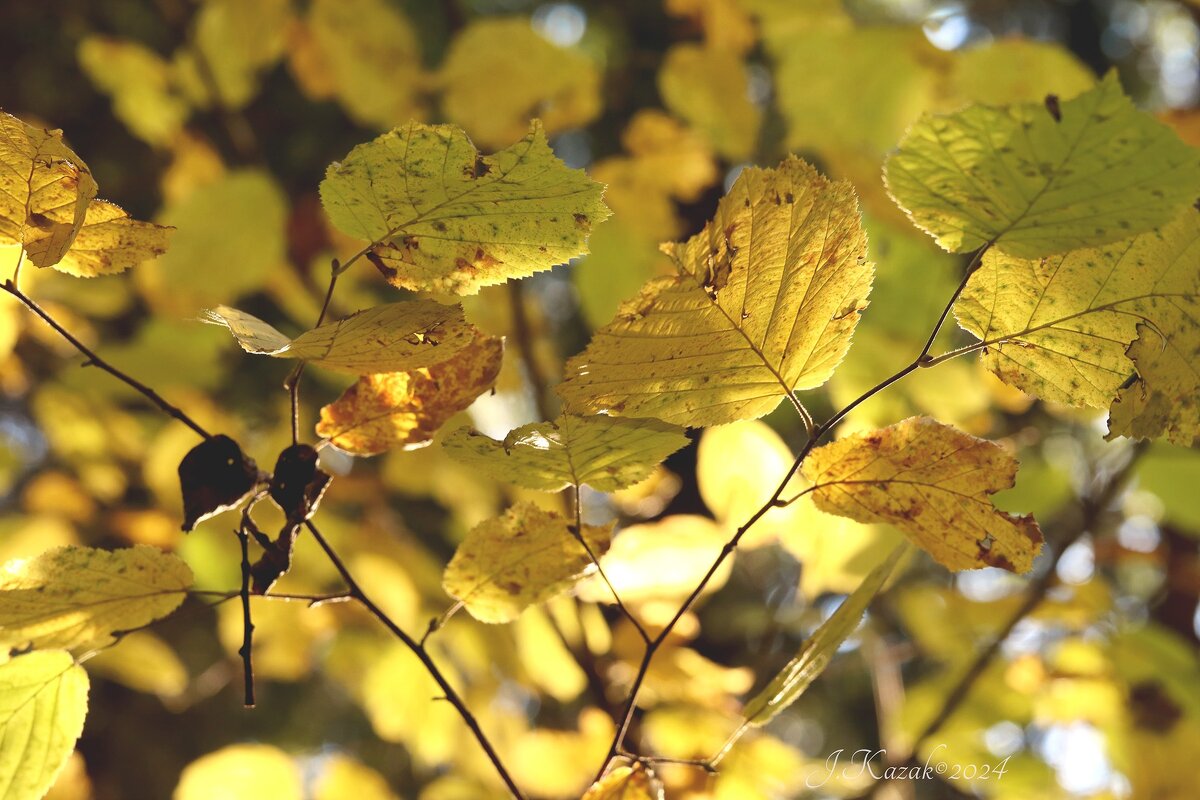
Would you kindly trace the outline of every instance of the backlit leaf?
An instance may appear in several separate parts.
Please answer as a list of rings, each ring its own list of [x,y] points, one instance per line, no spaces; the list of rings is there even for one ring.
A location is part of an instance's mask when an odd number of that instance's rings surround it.
[[[1005,382],[1041,398],[1070,405],[1114,408],[1109,426],[1114,434],[1165,438],[1189,446],[1200,434],[1200,382],[1195,367],[1200,351],[1200,213],[1190,207],[1168,226],[1119,243],[1040,259],[1023,259],[989,250],[981,267],[971,278],[954,310],[960,325],[988,344],[982,355],[983,364]]]
[[[600,114],[600,76],[595,63],[585,53],[556,45],[535,31],[527,17],[475,19],[453,39],[438,77],[442,92],[442,107],[449,120],[461,126],[483,147],[501,147],[519,137],[528,129],[531,117],[538,117],[549,135],[584,125]]]
[[[718,153],[732,160],[747,159],[756,146],[762,111],[750,100],[748,71],[745,64],[736,52],[682,43],[668,50],[658,77],[658,86],[666,107],[704,135]]]
[[[134,135],[153,145],[162,146],[167,144],[177,135],[190,114],[190,108],[185,98],[180,95],[173,81],[170,66],[161,56],[138,42],[102,36],[88,36],[80,42],[77,54],[82,70],[97,88],[112,98],[114,115],[124,123]]]
[[[66,763],[82,730],[87,710],[89,682],[85,671],[73,662],[71,655],[63,651],[29,652],[0,665],[0,790],[6,800],[38,800],[45,795]]]
[[[543,510],[531,503],[521,502],[511,508],[500,517],[483,522],[471,530],[446,568],[442,582],[446,592],[463,603],[472,616],[484,622],[500,623],[512,621],[528,606],[545,601],[570,587],[591,564],[588,553],[570,531],[573,524],[559,514]],[[608,549],[612,531],[610,526],[584,526],[582,536],[597,557]]]
[[[1194,201],[1200,186],[1200,152],[1184,145],[1168,127],[1135,108],[1112,73],[1094,89],[1061,103],[1016,105],[1005,107],[973,106],[946,116],[925,116],[911,128],[887,162],[885,176],[889,192],[915,223],[935,237],[943,248],[956,252],[973,251],[989,241],[1012,255],[1030,258],[1116,241],[1168,222],[1186,204]]]
[[[119,273],[166,252],[172,229],[168,227],[133,219],[122,209],[114,204],[101,200],[95,200],[87,207],[84,223],[80,228],[71,247],[62,259],[53,266],[55,270],[79,277],[94,277]]]
[[[580,171],[568,169],[550,150],[540,123],[535,123],[523,140],[491,156],[482,156],[462,131],[449,125],[429,126],[412,123],[355,148],[345,159],[330,166],[321,185],[322,202],[334,225],[345,234],[375,243],[369,257],[392,284],[409,289],[473,294],[483,287],[542,271],[586,252],[586,240],[591,229],[610,214],[601,200],[602,187]]]
[[[623,304],[615,320],[597,332],[585,351],[568,361],[565,380],[557,389],[570,408],[640,417],[653,416],[681,425],[705,426],[764,416],[794,390],[821,386],[844,356],[870,289],[873,267],[866,259],[866,241],[853,191],[847,183],[828,181],[805,162],[792,157],[773,170],[746,168],[720,203],[713,221],[686,243],[664,246],[674,262],[676,275],[650,280],[639,296]]]
[[[385,779],[376,771],[356,760],[344,755],[338,754],[327,760],[319,778],[317,779],[313,793],[314,800],[396,800],[397,796],[391,791]]]
[[[913,417],[878,431],[854,435],[813,450],[803,465],[803,475],[813,483],[813,500],[820,510],[864,522],[892,523],[942,565],[953,571],[993,566],[1021,574],[1029,571],[1044,539],[1031,516],[1013,516],[995,509],[988,496],[1013,485],[1018,462],[999,446],[924,417]]]
[[[168,698],[180,695],[188,686],[188,671],[173,649],[160,638],[147,631],[135,631],[122,636],[114,646],[100,651],[86,662],[86,670],[135,690]]]
[[[797,699],[825,669],[841,645],[857,628],[867,608],[886,582],[906,548],[897,546],[884,561],[874,568],[828,619],[805,641],[798,654],[768,683],[766,687],[747,702],[744,712],[747,722],[755,726],[763,726]]]
[[[415,116],[423,116],[419,93],[422,74],[420,47],[411,25],[393,4],[382,0],[316,0],[310,5],[305,23],[307,36],[311,36],[319,66],[329,81],[329,91],[342,105],[352,119],[361,124],[379,128],[389,128]],[[293,71],[297,70],[296,49],[289,48]]]
[[[582,800],[660,800],[663,796],[661,786],[640,761],[632,766],[620,766],[612,770],[599,781],[592,785],[583,796]]]
[[[189,764],[183,771],[172,796],[174,800],[261,800],[268,797],[274,800],[301,800],[304,796],[300,769],[288,755],[276,747],[265,744],[239,744],[229,746],[203,756]]]
[[[464,319],[461,305],[447,306],[430,300],[419,299],[372,307],[335,322],[327,323],[291,339],[258,318],[236,309],[220,306],[205,312],[208,321],[228,327],[246,352],[283,358],[303,359],[336,371],[364,374],[404,371],[440,363],[450,358],[474,341],[478,331]]]
[[[0,645],[6,648],[26,647],[75,649],[101,647],[113,642],[113,633],[133,629],[170,614],[179,606],[192,582],[192,572],[180,558],[153,547],[143,545],[112,551],[81,547],[58,547],[31,559],[8,562],[0,573]]]
[[[87,166],[63,141],[61,131],[46,131],[28,125],[12,115],[0,111],[0,196],[0,243],[13,243],[22,245],[30,261],[37,266],[48,266],[62,259],[84,222],[87,207],[96,194],[97,186]]]
[[[363,456],[377,455],[393,447],[416,448],[428,444],[437,430],[457,413],[465,409],[495,382],[500,370],[503,352],[503,339],[476,334],[476,340],[438,364],[406,372],[388,372],[361,376],[336,402],[322,407],[316,433],[344,451]]]
[[[281,57],[284,47],[284,32],[291,14],[291,0],[204,0],[194,18],[190,44],[176,52],[175,63],[176,72],[195,104],[201,107],[241,108],[249,103],[257,92],[260,75]]]
[[[499,480],[542,491],[558,491],[568,486],[586,484],[600,491],[612,491],[629,486],[648,477],[655,466],[672,453],[686,445],[688,440],[679,428],[654,420],[621,419],[604,416],[578,417],[564,414],[555,422],[533,423],[513,430],[501,442],[468,428],[460,428],[446,437],[442,445],[451,456]]]

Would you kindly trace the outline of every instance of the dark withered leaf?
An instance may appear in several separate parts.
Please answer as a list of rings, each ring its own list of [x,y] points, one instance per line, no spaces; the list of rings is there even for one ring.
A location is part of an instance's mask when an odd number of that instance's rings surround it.
[[[295,526],[307,520],[316,510],[325,491],[332,479],[330,475],[319,468],[317,450],[306,444],[297,444],[284,449],[279,455],[269,487],[269,495],[285,514],[290,525]]]
[[[183,495],[184,517],[182,528],[185,532],[191,531],[200,522],[214,515],[238,506],[252,493],[258,481],[258,470],[255,462],[244,454],[234,440],[224,435],[216,435],[206,440],[189,451],[181,461],[178,470]]]

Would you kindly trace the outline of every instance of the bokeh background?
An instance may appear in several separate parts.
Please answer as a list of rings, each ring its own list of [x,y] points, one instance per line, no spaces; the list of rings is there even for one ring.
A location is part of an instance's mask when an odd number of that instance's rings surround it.
[[[447,428],[469,422],[493,436],[557,411],[552,391],[563,361],[661,266],[655,244],[699,231],[741,166],[800,153],[859,189],[880,275],[849,358],[828,388],[805,398],[819,420],[912,358],[965,267],[908,226],[878,180],[883,156],[921,111],[1074,95],[1114,68],[1131,96],[1200,145],[1200,8],[1173,0],[1007,1],[619,0],[600,2],[317,0],[60,0],[0,5],[0,107],[29,121],[60,129],[93,170],[105,198],[178,230],[169,254],[122,276],[83,280],[28,269],[26,289],[103,354],[213,428],[232,432],[264,464],[289,440],[285,363],[243,355],[223,330],[196,321],[205,306],[234,304],[294,334],[316,319],[331,258],[357,250],[325,224],[316,190],[326,165],[381,131],[412,119],[456,122],[487,152],[512,144],[539,115],[560,157],[605,182],[614,217],[594,233],[590,257],[467,300],[468,317],[510,341],[498,389]],[[1051,545],[1036,574],[1054,573],[1043,605],[1016,626],[961,708],[920,755],[953,766],[1007,764],[1003,779],[917,782],[880,789],[880,798],[1194,798],[1200,752],[1199,455],[1157,444],[1142,454],[1117,496],[1057,560],[1054,544],[1080,532],[1079,504],[1130,457],[1129,442],[1103,442],[1104,418],[1030,401],[962,359],[912,379],[854,412],[845,431],[927,412],[1018,451],[1022,477],[1000,504],[1039,515]],[[87,730],[53,798],[239,797],[222,780],[262,797],[337,797],[445,800],[501,796],[488,766],[412,658],[353,607],[256,602],[259,708],[240,708],[240,608],[191,600],[172,618],[87,661],[94,678]],[[224,516],[181,535],[176,465],[195,435],[149,410],[7,299],[0,306],[0,558],[22,558],[59,544],[152,544],[181,552],[205,589],[238,586],[238,547]],[[852,797],[867,787],[855,779],[822,781],[826,757],[840,749],[904,749],[974,655],[1019,604],[1027,582],[992,569],[952,576],[919,558],[879,602],[823,678],[786,714],[734,751],[719,779],[682,766],[661,769],[670,798]],[[770,515],[652,672],[633,738],[645,750],[679,758],[707,757],[724,739],[742,697],[769,678],[887,549],[892,530],[810,519],[799,508]],[[433,645],[533,797],[578,797],[612,737],[611,719],[641,653],[633,631],[587,587],[500,629],[455,616]],[[440,589],[441,569],[466,531],[519,496],[447,460],[436,447],[366,459],[327,457],[338,477],[321,513],[322,524],[396,620],[418,633],[451,602]],[[619,518],[627,596],[649,619],[674,609],[682,595],[653,581],[661,564],[701,570],[732,529],[768,495],[802,440],[800,424],[783,409],[766,419],[699,434],[649,482],[617,496],[585,495],[588,519]],[[342,279],[333,308],[340,315],[397,297],[365,263]],[[336,590],[336,575],[305,540],[284,591]],[[302,408],[307,425],[346,382],[310,369]],[[945,347],[967,341],[948,329]]]

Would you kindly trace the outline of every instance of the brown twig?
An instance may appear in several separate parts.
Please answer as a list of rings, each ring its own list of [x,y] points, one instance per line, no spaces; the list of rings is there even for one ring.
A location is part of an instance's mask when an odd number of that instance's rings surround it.
[[[252,661],[252,640],[254,628],[250,606],[250,591],[251,565],[249,559],[249,536],[244,525],[235,530],[241,548],[241,584],[240,595],[243,612],[243,642],[238,652],[242,660],[244,679],[244,707],[249,708],[255,707],[254,675]]]
[[[624,749],[624,741],[636,709],[637,696],[644,681],[652,659],[678,623],[698,599],[724,562],[736,549],[742,537],[764,516],[773,508],[791,502],[782,500],[782,494],[820,439],[834,428],[851,410],[904,377],[928,364],[930,351],[953,306],[980,263],[990,241],[973,254],[956,289],[945,305],[921,352],[905,367],[877,384],[835,413],[813,431],[781,481],[768,499],[734,534],[726,543],[704,576],[657,636],[648,643],[628,695],[624,712],[604,762],[597,774],[597,779],[603,775],[614,756]]]
[[[407,647],[421,662],[443,692],[446,700],[454,707],[473,734],[495,769],[516,800],[524,800],[524,796],[509,773],[473,714],[433,660],[427,649],[399,626],[365,593],[337,553],[310,519],[305,525],[343,579],[351,596],[357,601]]]
[[[106,361],[67,330],[31,298],[20,290],[12,279],[0,284],[0,288],[14,297],[45,322],[85,357],[84,366],[94,366],[110,374],[144,396],[165,413],[183,423],[205,439],[211,438],[211,434],[192,418],[177,407],[168,402],[156,392]]]
[[[301,360],[284,381],[284,387],[290,397],[292,441],[294,445],[299,443],[300,416],[299,411],[299,390],[300,382],[308,362]],[[344,270],[337,259],[333,258],[331,265],[330,278],[321,308],[314,329],[322,324],[329,310],[331,302],[339,276]]]

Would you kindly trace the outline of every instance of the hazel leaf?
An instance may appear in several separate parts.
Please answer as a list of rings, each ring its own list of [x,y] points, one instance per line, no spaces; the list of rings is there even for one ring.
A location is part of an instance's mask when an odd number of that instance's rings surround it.
[[[259,474],[255,461],[244,455],[238,444],[228,436],[216,435],[197,445],[184,456],[179,465],[178,470],[183,495],[184,515],[183,530],[188,533],[203,520],[238,506],[247,499],[257,486]]]
[[[1031,516],[1014,516],[997,510],[988,496],[1014,485],[1018,462],[997,444],[968,435],[927,417],[913,417],[878,431],[855,434],[812,451],[802,467],[803,475],[811,482],[813,499],[819,510],[865,523],[891,523],[946,568],[955,571],[993,566],[1017,573],[1028,572],[1044,541],[1040,529]]]
[[[483,287],[535,274],[587,252],[587,234],[610,214],[601,199],[603,187],[581,171],[570,169],[552,153],[541,125],[535,122],[521,141],[488,157],[480,154],[464,133],[454,126],[411,123],[354,148],[345,159],[330,166],[320,188],[322,203],[333,224],[343,233],[373,243],[367,256],[393,285],[411,290],[474,294]]]
[[[63,650],[26,653],[0,665],[0,783],[6,800],[37,800],[45,796],[66,764],[82,731],[87,712],[89,683],[87,673]]]
[[[52,265],[54,269],[74,276],[88,278],[121,273],[143,262],[165,253],[174,228],[133,219],[120,207],[103,200],[94,200],[87,208],[84,221],[75,238],[71,247],[60,261]]]

